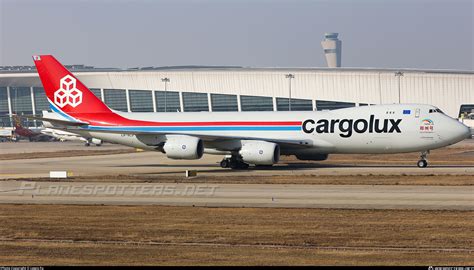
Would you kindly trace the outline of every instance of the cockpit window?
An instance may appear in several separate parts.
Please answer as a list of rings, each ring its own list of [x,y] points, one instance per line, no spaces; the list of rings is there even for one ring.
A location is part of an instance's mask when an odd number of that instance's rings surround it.
[[[437,109],[429,109],[429,113],[440,113],[444,114],[440,109],[436,108]]]

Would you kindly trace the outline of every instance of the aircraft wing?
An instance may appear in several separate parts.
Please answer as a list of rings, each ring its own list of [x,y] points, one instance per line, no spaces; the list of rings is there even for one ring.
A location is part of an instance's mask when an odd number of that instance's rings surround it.
[[[15,115],[21,118],[38,120],[43,121],[49,122],[51,123],[60,125],[65,126],[82,126],[89,125],[89,123],[84,122],[72,121],[49,118],[46,118],[33,115]]]
[[[194,133],[176,133],[168,131],[149,131],[151,132],[144,131],[136,132],[138,131],[121,130],[116,128],[112,129],[92,129],[89,127],[75,127],[73,128],[62,129],[75,133],[73,132],[83,133],[84,131],[91,132],[112,133],[123,134],[138,135],[136,136],[145,135],[185,135],[197,137],[204,141],[213,142],[211,141],[230,140],[234,139],[241,140],[258,140],[277,143],[283,146],[288,146],[293,147],[298,146],[303,148],[308,147],[313,147],[316,145],[328,147],[329,146],[327,142],[320,140],[317,141],[313,140],[302,139],[300,140],[296,139],[292,140],[284,139],[278,139],[264,138],[256,136],[249,136],[227,135],[214,135]]]

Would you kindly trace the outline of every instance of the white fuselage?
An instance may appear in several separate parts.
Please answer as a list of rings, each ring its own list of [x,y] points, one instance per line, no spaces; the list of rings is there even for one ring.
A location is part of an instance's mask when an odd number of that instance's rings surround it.
[[[237,127],[233,126],[203,127],[119,127],[131,132],[122,133],[114,132],[86,130],[78,132],[83,136],[98,138],[103,140],[149,150],[154,150],[159,143],[166,140],[166,134],[183,134],[201,137],[219,137],[219,140],[211,140],[203,142],[208,152],[218,154],[237,149],[238,145],[237,138],[268,141],[290,141],[291,143],[282,145],[282,154],[290,155],[300,153],[306,154],[355,153],[398,153],[424,151],[451,145],[468,137],[469,129],[457,121],[438,111],[433,106],[417,104],[392,104],[349,108],[329,111],[289,112],[221,112],[157,113],[119,113],[124,117],[136,120],[164,122],[191,122],[276,121],[301,122],[300,126],[286,127]],[[163,135],[146,134],[153,131],[167,133]]]

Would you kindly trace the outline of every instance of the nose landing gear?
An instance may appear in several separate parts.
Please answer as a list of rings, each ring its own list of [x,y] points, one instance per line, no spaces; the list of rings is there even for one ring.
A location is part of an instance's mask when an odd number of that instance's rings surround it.
[[[427,167],[428,163],[427,165],[427,161],[422,159],[423,160],[419,160],[417,163],[417,165],[419,168],[423,168]]]
[[[428,154],[429,154],[429,150],[427,151],[422,152],[421,157],[420,155],[420,159],[417,163],[417,165],[419,168],[423,168],[427,167],[428,163],[426,159]]]

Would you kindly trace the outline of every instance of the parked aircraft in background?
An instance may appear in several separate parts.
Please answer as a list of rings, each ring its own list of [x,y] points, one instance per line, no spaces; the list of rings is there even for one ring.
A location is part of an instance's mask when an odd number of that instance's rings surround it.
[[[51,128],[46,128],[40,132],[44,134],[55,138],[59,140],[60,141],[79,141],[84,142],[85,147],[86,146],[90,146],[91,143],[97,145],[95,146],[100,146],[102,145],[102,141],[98,139],[93,138],[91,139],[87,139],[76,134],[62,130],[59,130]]]
[[[21,122],[21,119],[16,115],[12,115],[14,127],[13,132],[14,141],[15,140],[19,140],[20,137],[24,137],[29,139],[31,141],[48,141],[52,140],[52,137],[42,133],[41,130],[43,129],[38,129],[34,130],[23,126]]]
[[[422,168],[427,166],[427,155],[430,150],[457,143],[470,135],[469,129],[458,121],[446,115],[439,109],[431,105],[415,104],[400,104],[357,107],[329,111],[293,112],[238,112],[146,113],[129,113],[115,111],[109,108],[72,74],[51,55],[33,56],[33,58],[52,110],[60,119],[42,118],[31,116],[32,118],[51,122],[70,132],[86,137],[91,137],[143,149],[163,152],[168,157],[174,159],[199,159],[205,153],[231,156],[222,160],[221,167],[247,168],[249,164],[260,165],[272,165],[278,162],[281,155],[293,155],[302,160],[325,160],[329,154],[350,154],[363,153],[382,154],[391,153],[422,152],[417,165]]]
[[[69,132],[64,130],[56,129],[55,129],[53,124],[49,122],[45,121],[43,121],[43,125],[45,129],[41,131],[42,133],[56,138],[60,140],[61,141],[83,141],[85,146],[90,146],[91,143],[96,145],[97,146],[101,146],[102,144],[102,140],[95,138],[86,138],[74,133]],[[44,118],[59,119],[56,115],[55,113],[50,112],[46,111],[42,111],[42,113]]]

